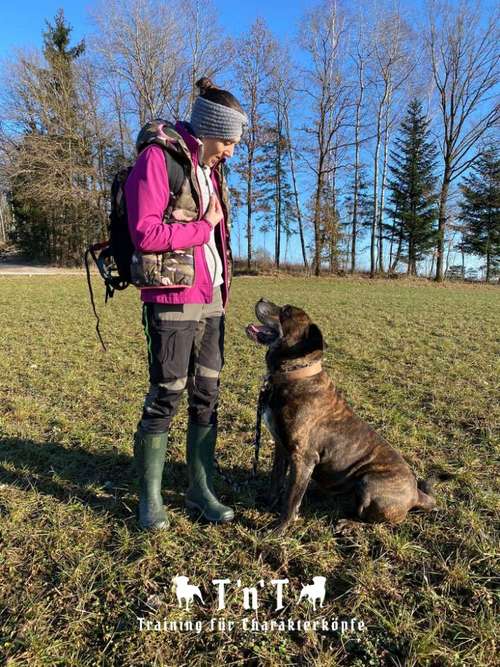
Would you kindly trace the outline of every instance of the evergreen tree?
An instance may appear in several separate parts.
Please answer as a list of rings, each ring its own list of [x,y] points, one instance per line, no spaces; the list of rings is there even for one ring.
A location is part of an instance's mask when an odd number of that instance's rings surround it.
[[[97,181],[95,137],[89,128],[82,101],[79,96],[76,62],[85,51],[84,41],[70,47],[71,26],[66,23],[63,10],[59,10],[53,22],[47,22],[47,30],[43,33],[45,62],[43,66],[33,63],[22,63],[26,71],[30,73],[30,85],[25,87],[25,131],[13,160],[15,166],[10,195],[16,222],[16,239],[24,251],[31,256],[50,261],[73,264],[81,263],[83,251],[96,232],[96,224],[103,224],[104,212],[100,204],[101,193]]]
[[[287,242],[295,232],[296,212],[292,189],[289,179],[289,147],[283,134],[275,127],[268,127],[266,130],[267,140],[263,145],[256,162],[260,165],[256,179],[256,187],[258,191],[258,205],[260,230],[266,233],[274,228],[274,249],[275,265],[279,268],[281,256],[281,245],[282,235],[285,234]]]
[[[373,216],[373,198],[371,194],[371,185],[368,181],[363,166],[359,166],[358,177],[357,189],[355,186],[354,179],[348,184],[347,189],[348,193],[344,200],[344,204],[347,215],[347,221],[343,223],[344,233],[350,240],[350,269],[352,274],[356,269],[356,260],[359,253],[358,241],[360,240],[367,229],[371,229]],[[357,203],[356,208],[354,200],[355,192],[357,196]]]
[[[402,192],[396,189],[389,189],[388,200],[385,211],[391,216],[392,222],[388,236],[389,236],[390,242],[389,273],[395,273],[399,261],[405,261],[408,265],[408,258],[403,252],[404,226],[401,219],[398,214],[401,209],[402,211],[404,197]]]
[[[321,220],[319,229],[320,233],[320,253],[321,263],[327,263],[330,273],[336,272],[339,268],[339,246],[341,238],[340,221],[340,217],[337,205],[338,197],[338,191],[332,178],[327,178],[324,183],[321,192],[320,204]]]
[[[389,168],[391,175],[388,184],[390,190],[388,212],[393,217],[396,235],[406,249],[408,274],[416,274],[416,263],[426,255],[436,243],[437,197],[435,190],[437,180],[434,174],[437,150],[429,137],[429,121],[422,112],[421,103],[415,99],[409,105],[406,116],[401,125],[399,134],[394,143],[395,147],[390,152]]]
[[[74,131],[75,125],[79,119],[79,101],[76,93],[74,68],[73,63],[85,52],[85,44],[83,40],[76,46],[70,48],[70,35],[73,29],[65,22],[64,11],[60,9],[55,17],[53,25],[46,20],[47,30],[43,33],[44,43],[43,53],[49,67],[43,71],[43,79],[48,95],[48,130],[53,137],[60,137],[63,143],[62,148],[63,153],[69,150],[73,153],[78,153],[78,143],[80,138]]]
[[[472,169],[472,173],[466,177],[460,187],[462,194],[462,199],[460,203],[460,218],[464,224],[463,237],[459,247],[463,252],[473,254],[485,258],[486,262],[486,281],[490,280],[491,275],[496,272],[500,261],[500,158],[498,146],[492,145],[486,148],[480,156]]]

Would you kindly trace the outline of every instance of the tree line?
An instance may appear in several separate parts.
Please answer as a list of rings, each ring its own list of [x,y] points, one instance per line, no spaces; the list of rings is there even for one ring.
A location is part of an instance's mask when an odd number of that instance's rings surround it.
[[[114,172],[134,159],[136,131],[150,118],[189,119],[197,79],[205,74],[234,93],[247,111],[249,125],[228,167],[234,217],[242,227],[236,230],[250,269],[255,256],[258,231],[277,268],[290,257],[290,247],[299,248],[303,266],[312,273],[358,270],[367,256],[371,276],[402,271],[415,275],[426,262],[436,281],[445,278],[449,254],[454,250],[483,258],[487,280],[498,274],[500,254],[498,119],[498,9],[469,0],[451,3],[429,0],[424,17],[412,15],[412,3],[398,9],[391,3],[359,4],[323,1],[306,10],[292,38],[279,40],[260,18],[238,37],[229,35],[220,24],[215,5],[197,0],[109,0],[92,8],[92,31],[75,45],[63,9],[46,21],[42,51],[17,50],[3,68],[0,137],[0,241],[8,236],[33,257],[63,264],[80,264],[85,246],[106,236],[110,186]]]

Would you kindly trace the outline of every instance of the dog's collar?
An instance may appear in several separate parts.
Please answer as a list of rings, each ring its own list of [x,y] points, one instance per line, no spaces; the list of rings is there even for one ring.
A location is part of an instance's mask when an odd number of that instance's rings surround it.
[[[288,371],[282,371],[268,375],[270,382],[275,383],[287,382],[291,380],[298,380],[308,378],[319,374],[322,370],[322,361],[318,360],[310,365],[292,370]]]

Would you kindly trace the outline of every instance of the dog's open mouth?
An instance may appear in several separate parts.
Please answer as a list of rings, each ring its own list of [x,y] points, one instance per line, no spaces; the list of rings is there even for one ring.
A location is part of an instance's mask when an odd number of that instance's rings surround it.
[[[267,345],[271,344],[279,335],[278,331],[272,327],[265,325],[248,324],[245,330],[248,337],[254,342],[262,344]]]
[[[255,312],[260,324],[248,324],[245,330],[249,338],[254,342],[266,345],[272,344],[281,334],[281,326],[279,320],[279,307],[267,300],[262,298],[257,303],[255,307]]]

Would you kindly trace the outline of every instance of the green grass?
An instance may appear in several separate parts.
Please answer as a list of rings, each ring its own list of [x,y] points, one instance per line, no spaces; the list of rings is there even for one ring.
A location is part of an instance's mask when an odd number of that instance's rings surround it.
[[[182,504],[186,481],[184,446],[185,400],[173,424],[164,479],[164,497],[172,524],[169,532],[153,535],[136,530],[137,486],[132,465],[132,438],[147,387],[146,349],[138,294],[131,288],[100,309],[108,352],[103,354],[97,341],[83,277],[0,277],[0,653],[9,667],[25,665],[243,665],[495,665],[497,541],[493,526],[498,513],[498,378],[500,293],[496,287],[339,279],[235,278],[228,311],[217,454],[223,469],[241,486],[237,492],[218,478],[220,497],[236,509],[236,521],[225,526],[201,525],[187,515]],[[285,537],[276,540],[265,531],[275,518],[256,499],[266,487],[272,454],[271,436],[264,432],[258,478],[249,481],[256,399],[264,369],[263,351],[245,338],[244,325],[254,320],[253,305],[260,296],[304,307],[321,328],[329,345],[325,362],[332,377],[358,412],[403,453],[420,477],[437,468],[456,474],[453,480],[438,486],[438,514],[412,513],[401,527],[363,525],[351,535],[335,535],[333,528],[340,514],[334,502],[305,499],[299,520]],[[249,587],[264,579],[258,619],[358,617],[367,625],[367,631],[355,633],[317,631],[260,633],[243,632],[238,621],[253,614],[242,609],[237,586],[228,587],[227,608],[219,613],[212,578],[225,577]],[[139,632],[137,617],[177,620],[228,617],[237,623],[230,632]],[[170,579],[183,573],[201,587],[206,603],[189,613],[177,608]],[[322,611],[292,604],[303,585],[319,574],[327,576],[327,598]],[[290,582],[284,610],[276,613],[270,580],[287,577]]]

